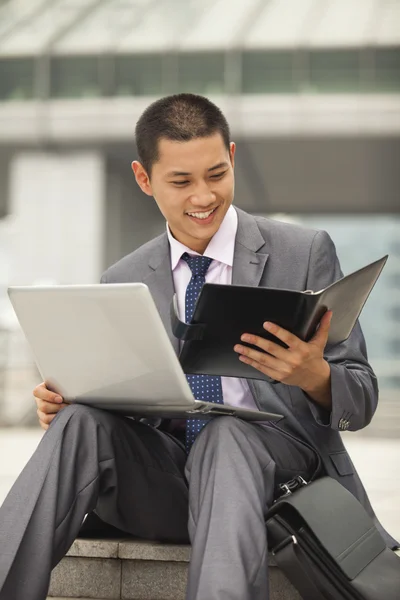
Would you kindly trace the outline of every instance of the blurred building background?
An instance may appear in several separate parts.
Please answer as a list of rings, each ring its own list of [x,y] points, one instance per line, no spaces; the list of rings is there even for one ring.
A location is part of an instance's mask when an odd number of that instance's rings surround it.
[[[381,403],[375,421],[362,435],[399,437],[400,427],[400,0],[0,0],[0,425],[35,423],[31,390],[40,380],[28,347],[16,323],[5,292],[8,285],[52,282],[60,284],[97,282],[103,269],[165,228],[155,203],[140,192],[131,173],[130,162],[136,157],[133,133],[137,117],[151,101],[165,94],[187,91],[207,95],[222,108],[231,126],[233,139],[238,143],[235,205],[255,214],[271,215],[327,230],[334,239],[345,274],[387,253],[390,259],[360,318],[369,346],[370,359],[380,379]]]

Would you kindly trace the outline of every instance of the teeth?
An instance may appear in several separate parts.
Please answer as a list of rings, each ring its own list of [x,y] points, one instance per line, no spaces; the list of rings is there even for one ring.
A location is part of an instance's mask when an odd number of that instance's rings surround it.
[[[210,211],[202,213],[188,213],[188,215],[193,216],[200,219],[205,219],[209,217],[215,209],[210,210]]]

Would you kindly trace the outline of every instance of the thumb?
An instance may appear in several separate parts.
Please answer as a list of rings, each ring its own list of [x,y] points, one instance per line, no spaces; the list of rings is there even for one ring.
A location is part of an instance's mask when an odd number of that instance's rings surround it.
[[[327,311],[323,316],[316,332],[310,341],[313,343],[318,345],[324,348],[327,342],[328,338],[331,320],[333,315],[333,311]]]

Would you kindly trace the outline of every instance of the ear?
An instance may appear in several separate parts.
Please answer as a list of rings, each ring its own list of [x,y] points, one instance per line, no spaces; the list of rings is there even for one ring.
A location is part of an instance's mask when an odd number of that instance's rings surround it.
[[[230,145],[230,159],[232,167],[233,169],[234,167],[236,147],[236,146],[234,142],[231,142]]]
[[[152,189],[149,176],[141,163],[137,161],[133,161],[131,165],[137,183],[141,189],[146,195],[153,196]]]

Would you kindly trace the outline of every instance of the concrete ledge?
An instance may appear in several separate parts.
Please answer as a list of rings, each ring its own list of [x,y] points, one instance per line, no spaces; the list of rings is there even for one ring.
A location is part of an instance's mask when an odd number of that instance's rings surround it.
[[[72,545],[67,555],[52,572],[49,594],[49,598],[57,599],[72,598],[84,600],[94,599],[99,600],[184,600],[187,577],[188,563],[190,559],[190,546],[166,544],[144,541],[131,538],[110,540],[78,539]],[[270,600],[301,600],[300,596],[270,559],[269,579],[270,583]]]
[[[190,546],[184,545],[163,544],[154,542],[140,541],[123,541],[119,544],[118,555],[120,559],[142,560],[189,562],[191,550]]]
[[[67,556],[77,557],[100,558],[119,558],[119,551],[120,541],[118,540],[81,539],[76,539],[67,553]]]
[[[187,563],[177,562],[155,561],[142,561],[128,560],[122,562],[121,593],[121,597],[125,600],[183,600],[185,595],[187,576]]]
[[[53,571],[49,593],[50,596],[65,596],[75,598],[83,597],[92,598],[99,598],[109,600],[119,599],[121,591],[121,572],[122,566],[120,561],[116,559],[102,558],[71,557],[67,556],[56,567]]]
[[[68,552],[66,556],[77,557],[108,558],[115,558],[135,560],[148,560],[189,562],[190,558],[191,548],[189,545],[168,544],[159,542],[142,540],[133,538],[105,540],[84,538],[75,540]],[[270,566],[276,566],[274,558],[270,553],[268,562]]]

